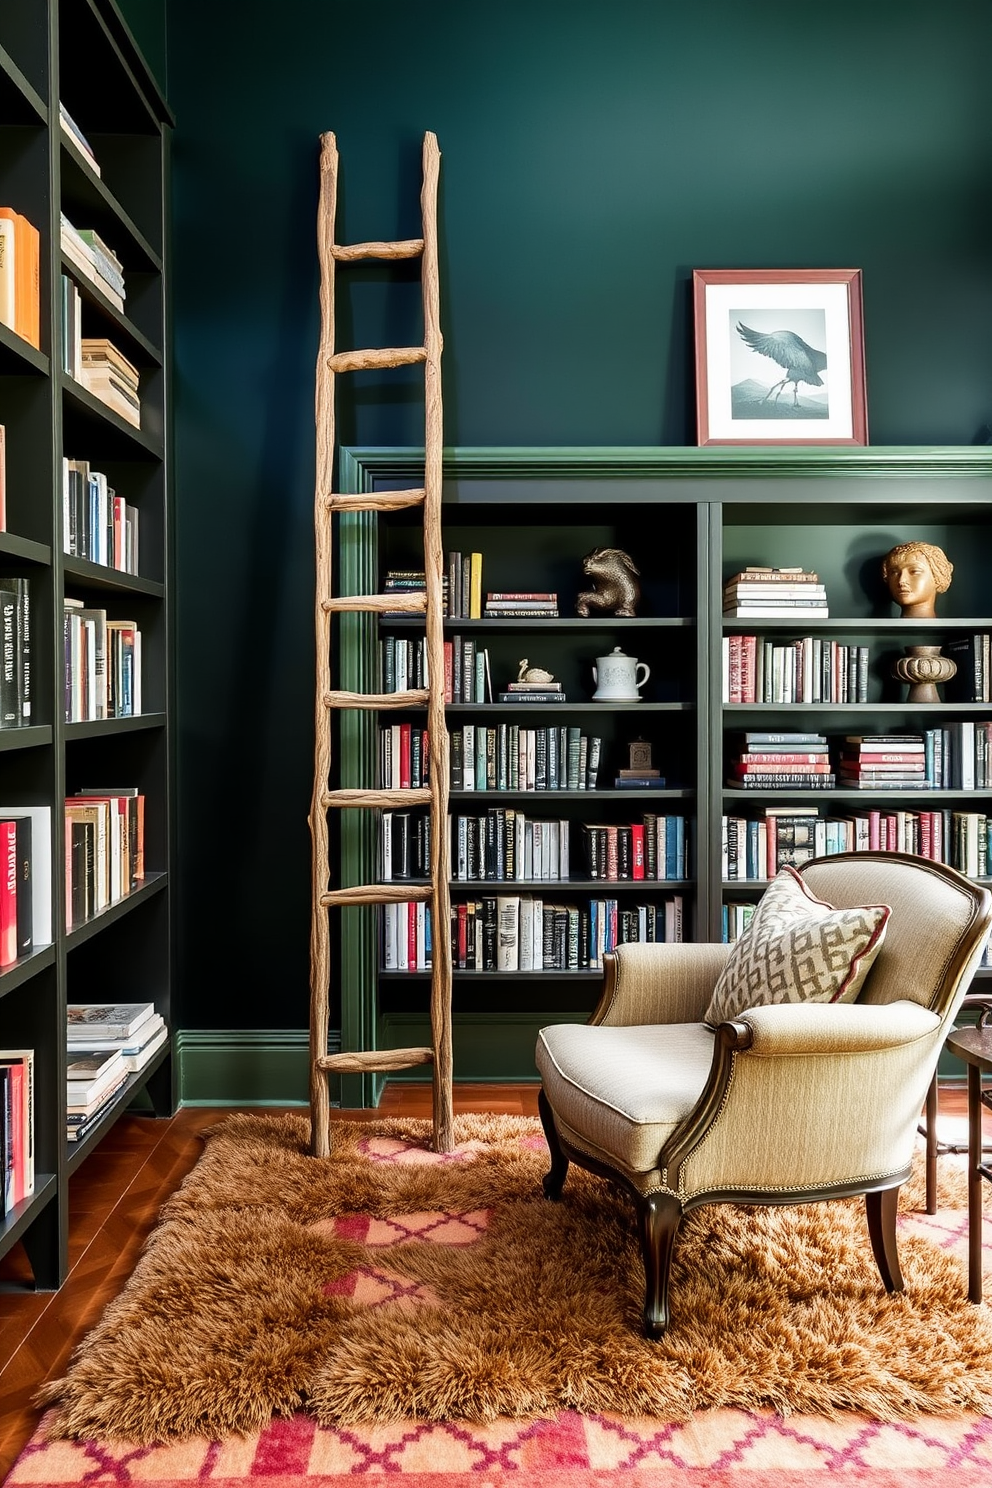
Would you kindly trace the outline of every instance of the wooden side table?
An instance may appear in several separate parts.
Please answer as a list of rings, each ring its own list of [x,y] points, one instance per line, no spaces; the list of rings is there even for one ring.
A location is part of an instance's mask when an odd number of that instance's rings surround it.
[[[992,1167],[983,1161],[982,1122],[982,1108],[992,1109],[992,1089],[983,1089],[982,1074],[992,1073],[992,1027],[986,1027],[984,1015],[979,1025],[956,1030],[947,1037],[945,1047],[968,1066],[968,1294],[970,1302],[981,1303],[983,1293],[982,1268],[982,1178],[992,1181]]]

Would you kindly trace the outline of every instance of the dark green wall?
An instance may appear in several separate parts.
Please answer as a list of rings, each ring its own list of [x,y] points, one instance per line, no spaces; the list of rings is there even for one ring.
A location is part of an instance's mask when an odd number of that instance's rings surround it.
[[[417,233],[420,141],[425,128],[437,132],[443,154],[441,211],[446,441],[451,444],[677,444],[693,442],[689,279],[694,266],[860,266],[864,276],[870,438],[875,443],[973,443],[992,414],[991,9],[986,0],[840,0],[818,8],[755,0],[507,0],[488,5],[442,0],[341,4],[318,0],[167,0],[169,98],[178,120],[175,139],[180,788],[181,1021],[186,1028],[303,1026],[308,984],[313,422],[318,287],[314,240],[318,134],[334,129],[343,155],[339,238],[346,241]],[[355,270],[339,296],[339,345],[405,344],[419,339],[416,286],[379,267]],[[422,438],[417,380],[405,372],[355,380],[341,401],[338,433],[343,443],[410,444]]]

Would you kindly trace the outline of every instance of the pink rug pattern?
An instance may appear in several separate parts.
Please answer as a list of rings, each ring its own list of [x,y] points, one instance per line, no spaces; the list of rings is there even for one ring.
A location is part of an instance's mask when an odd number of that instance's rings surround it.
[[[834,1473],[869,1488],[992,1488],[992,1418],[968,1415],[884,1424],[851,1412],[831,1418],[722,1409],[697,1413],[688,1423],[566,1412],[539,1421],[502,1419],[484,1426],[462,1422],[382,1422],[370,1427],[326,1428],[304,1415],[274,1420],[258,1434],[221,1440],[200,1439],[151,1447],[46,1440],[44,1420],[7,1477],[4,1488],[79,1488],[83,1485],[151,1485],[155,1488],[257,1484],[277,1488],[304,1483],[311,1488],[357,1479],[368,1488],[385,1488],[401,1475],[407,1488],[492,1488],[504,1478],[538,1488],[594,1488],[611,1483],[630,1488],[731,1488],[806,1488]],[[409,1239],[440,1245],[471,1246],[486,1232],[489,1210],[424,1212],[379,1219],[357,1214],[325,1222],[336,1234],[382,1250],[382,1265],[361,1267],[330,1286],[357,1306],[413,1308],[436,1300],[429,1290],[389,1271],[388,1248]],[[966,1211],[945,1209],[932,1216],[914,1212],[899,1216],[900,1233],[922,1235],[960,1260],[964,1287],[968,1229]],[[365,1145],[367,1158],[378,1163],[449,1163],[470,1159],[469,1144],[444,1157],[394,1139],[371,1138]],[[992,1297],[992,1218],[983,1225],[986,1284]]]

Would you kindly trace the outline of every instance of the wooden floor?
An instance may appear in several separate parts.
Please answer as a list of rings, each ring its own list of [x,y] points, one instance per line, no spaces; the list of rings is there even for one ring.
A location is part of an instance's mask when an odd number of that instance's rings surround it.
[[[62,1373],[75,1346],[98,1320],[106,1304],[119,1292],[135,1264],[164,1200],[177,1189],[202,1152],[201,1133],[228,1112],[217,1108],[184,1108],[167,1120],[125,1114],[70,1179],[70,1275],[58,1293],[37,1293],[30,1290],[30,1274],[24,1254],[16,1247],[0,1264],[0,1390],[0,1483],[38,1424],[39,1412],[32,1407],[32,1397],[42,1383]],[[492,1111],[520,1115],[537,1115],[537,1085],[456,1085],[455,1112]],[[430,1085],[388,1084],[376,1112],[334,1112],[335,1119],[356,1120],[392,1115],[430,1118]],[[954,1141],[965,1136],[966,1099],[963,1089],[949,1089],[941,1093],[941,1134]]]
[[[58,1293],[30,1291],[31,1272],[22,1249],[16,1246],[0,1263],[0,1445],[0,1483],[38,1424],[39,1412],[31,1406],[32,1397],[42,1383],[62,1373],[75,1346],[98,1321],[107,1303],[119,1292],[138,1259],[144,1241],[156,1223],[160,1204],[177,1189],[202,1152],[201,1133],[228,1113],[219,1108],[184,1108],[167,1120],[125,1114],[70,1179],[70,1274]],[[455,1091],[455,1112],[492,1111],[518,1115],[537,1115],[537,1086],[457,1085]],[[389,1083],[375,1112],[333,1112],[334,1119],[357,1120],[393,1115],[431,1117],[431,1086]]]

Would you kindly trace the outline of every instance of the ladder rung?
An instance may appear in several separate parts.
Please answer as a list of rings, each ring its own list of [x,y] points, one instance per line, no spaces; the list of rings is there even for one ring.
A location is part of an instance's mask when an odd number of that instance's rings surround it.
[[[328,358],[328,368],[336,373],[364,370],[383,369],[424,362],[427,356],[426,348],[421,346],[404,348],[376,348],[336,353]]]
[[[409,1048],[405,1049],[387,1049],[349,1053],[340,1053],[318,1056],[315,1062],[318,1069],[330,1073],[384,1072],[433,1063],[434,1057],[432,1048]]]
[[[323,793],[322,803],[325,808],[366,808],[401,809],[413,805],[430,805],[432,792],[427,788],[395,788],[391,789],[337,789]]]
[[[426,591],[416,590],[374,595],[356,595],[325,598],[322,602],[322,607],[327,613],[361,611],[385,613],[392,612],[425,612],[427,607],[427,598]]]
[[[348,511],[393,511],[424,504],[425,492],[423,488],[400,491],[353,494],[355,495],[333,494],[325,497],[324,503],[327,510]]]
[[[360,708],[365,709],[396,710],[418,706],[427,706],[429,702],[429,693],[425,688],[385,694],[371,694],[332,690],[324,694],[324,704],[330,708]]]
[[[393,903],[429,901],[433,896],[433,888],[429,884],[394,881],[385,884],[359,885],[325,892],[320,895],[320,904],[325,907],[350,907]]]
[[[339,262],[348,262],[366,259],[401,259],[417,257],[423,253],[424,245],[423,238],[407,240],[367,242],[349,245],[334,245],[331,250],[333,258]]]

